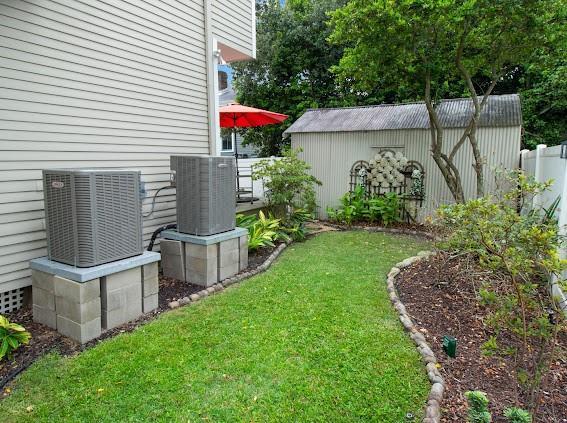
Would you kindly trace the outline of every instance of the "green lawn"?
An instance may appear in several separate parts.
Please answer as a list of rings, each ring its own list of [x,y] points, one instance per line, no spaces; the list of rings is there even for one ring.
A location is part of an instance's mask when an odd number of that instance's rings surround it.
[[[354,421],[404,422],[406,413],[411,411],[418,418],[425,403],[429,386],[416,349],[398,321],[387,296],[385,281],[386,273],[394,263],[427,248],[426,244],[407,237],[361,232],[323,233],[307,242],[290,246],[269,271],[196,304],[169,312],[132,333],[120,335],[70,359],[52,355],[41,360],[24,373],[13,387],[13,394],[0,402],[0,421],[110,422],[125,421],[244,421],[248,422],[285,421],[307,422]]]

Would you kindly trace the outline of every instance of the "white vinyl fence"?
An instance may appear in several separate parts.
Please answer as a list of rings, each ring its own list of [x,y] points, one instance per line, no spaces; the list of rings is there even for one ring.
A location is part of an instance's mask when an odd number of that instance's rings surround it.
[[[534,176],[538,182],[543,182],[549,180],[554,180],[550,190],[534,198],[534,206],[541,206],[547,208],[558,198],[560,198],[559,206],[556,212],[556,216],[558,219],[561,235],[567,236],[567,159],[561,158],[561,146],[548,147],[545,145],[538,145],[535,151],[523,150],[521,154],[521,167],[527,173]],[[559,297],[563,308],[567,314],[567,300],[564,294],[560,291],[558,286],[554,283],[553,287],[555,295]],[[563,248],[560,255],[564,258],[567,258],[567,248]],[[567,279],[567,272],[565,272],[562,277]]]

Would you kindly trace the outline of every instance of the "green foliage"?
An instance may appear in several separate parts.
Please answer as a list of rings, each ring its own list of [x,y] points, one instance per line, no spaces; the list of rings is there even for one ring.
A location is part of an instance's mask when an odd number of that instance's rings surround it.
[[[505,409],[504,415],[507,419],[509,423],[532,423],[532,418],[529,412],[520,408],[513,407]]]
[[[244,216],[240,214],[236,216],[236,225],[247,229],[249,234],[248,241],[248,247],[249,251],[254,251],[261,248],[269,247],[273,247],[275,241],[288,241],[290,238],[282,228],[281,220],[273,217],[272,215],[266,216],[261,210],[257,217],[253,215]]]
[[[489,401],[485,393],[480,391],[468,391],[464,393],[468,403],[468,423],[489,423],[493,420],[491,414],[488,410]]]
[[[567,261],[560,259],[558,252],[562,243],[557,223],[548,210],[539,208],[529,209],[532,197],[549,188],[550,183],[536,183],[519,170],[506,176],[502,186],[508,187],[494,195],[472,200],[465,203],[441,207],[439,213],[442,223],[451,231],[444,248],[457,253],[470,254],[477,257],[481,266],[492,271],[494,276],[480,288],[480,300],[490,311],[485,323],[495,332],[482,347],[485,354],[514,355],[518,381],[527,393],[527,401],[530,407],[534,407],[536,394],[542,377],[549,369],[549,363],[552,358],[557,334],[565,325],[564,315],[556,301],[550,293],[549,275],[560,276],[567,265]],[[516,340],[517,348],[500,348],[496,339],[501,335]],[[556,324],[552,324],[549,314],[551,309]]]
[[[26,331],[24,327],[18,324],[9,322],[9,320],[4,316],[0,315],[0,360],[4,359],[4,357],[11,358],[13,352],[23,344],[28,344],[31,337],[30,333]]]
[[[283,131],[309,108],[338,106],[356,104],[355,96],[351,90],[339,89],[330,68],[338,63],[343,51],[341,46],[331,45],[327,40],[331,30],[327,24],[328,18],[327,13],[346,3],[346,0],[288,1],[283,7],[279,1],[270,0],[257,3],[257,59],[232,65],[235,71],[235,85],[239,103],[284,113],[290,116],[283,124],[248,129],[244,133],[244,143],[254,144],[264,156],[279,155],[289,143],[289,138],[282,138]]]
[[[402,206],[400,197],[396,193],[392,192],[367,198],[366,192],[363,186],[358,185],[354,190],[343,195],[340,200],[341,204],[339,208],[335,209],[327,207],[326,212],[329,220],[350,226],[355,222],[366,221],[372,223],[381,223],[386,226],[400,221],[400,215]]]
[[[312,214],[316,209],[315,194],[314,186],[322,183],[308,172],[312,168],[305,162],[298,157],[301,150],[286,149],[283,155],[280,159],[264,159],[253,165],[253,176],[254,180],[262,180],[267,191],[266,197],[268,205],[273,213],[287,222],[292,212],[297,209],[302,209]]]

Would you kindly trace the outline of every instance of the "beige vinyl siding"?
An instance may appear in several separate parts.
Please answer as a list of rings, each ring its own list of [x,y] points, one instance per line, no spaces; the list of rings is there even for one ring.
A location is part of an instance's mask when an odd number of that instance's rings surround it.
[[[212,0],[212,13],[211,20],[213,35],[221,41],[251,57],[255,57],[255,0],[236,0],[230,1],[216,0]]]
[[[403,151],[408,159],[419,161],[425,168],[425,193],[426,197],[421,213],[421,218],[432,214],[439,205],[449,203],[453,201],[442,175],[431,157],[430,148],[430,131],[421,129],[393,130],[358,132],[301,133],[292,133],[292,144],[294,148],[301,147],[303,151],[300,156],[312,166],[312,174],[322,181],[322,186],[317,187],[317,197],[321,216],[326,217],[325,210],[327,206],[336,207],[339,203],[339,199],[349,188],[351,166],[358,160],[369,160],[382,148],[391,148],[395,151]],[[514,169],[518,167],[520,147],[520,127],[502,127],[498,128],[479,128],[478,136],[481,151],[486,160],[485,177],[488,191],[494,188],[494,169],[499,168]],[[467,143],[455,157],[456,165],[460,169],[466,196],[469,198],[476,193],[476,181],[472,163],[472,151]],[[445,129],[446,150],[455,144],[462,133],[462,129]]]
[[[129,1],[0,0],[0,292],[30,284],[29,260],[46,254],[41,168],[130,168],[140,170],[148,194],[143,203],[144,214],[150,210],[151,196],[169,181],[169,155],[174,154],[209,154],[203,1],[151,0]],[[146,244],[156,227],[175,221],[175,196],[173,191],[163,191],[157,200],[155,213],[144,221],[144,237]]]

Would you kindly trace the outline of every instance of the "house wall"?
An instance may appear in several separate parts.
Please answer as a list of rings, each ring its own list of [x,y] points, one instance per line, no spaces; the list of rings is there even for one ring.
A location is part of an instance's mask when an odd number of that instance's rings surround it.
[[[312,174],[322,181],[322,186],[317,187],[317,196],[321,217],[326,218],[325,210],[327,206],[336,207],[339,203],[339,199],[349,188],[351,166],[358,160],[369,160],[382,148],[390,148],[395,151],[403,151],[408,160],[416,160],[424,166],[425,174],[425,201],[420,214],[422,218],[433,213],[439,205],[453,202],[452,196],[439,170],[431,157],[430,148],[430,130],[415,129],[417,130],[394,130],[355,132],[309,133],[292,133],[292,147],[304,149],[300,156],[312,166]],[[479,128],[478,135],[481,150],[486,159],[485,177],[488,189],[494,188],[493,170],[498,167],[517,168],[519,163],[520,141],[520,127],[505,127],[501,128]],[[457,166],[460,169],[466,196],[470,197],[474,195],[476,188],[475,176],[472,166],[472,154],[469,144],[463,146],[455,158]],[[446,150],[457,142],[462,132],[460,129],[446,129],[445,134]]]
[[[169,183],[169,156],[173,154],[208,154],[210,126],[208,108],[206,35],[205,26],[205,4],[203,0],[109,1],[13,0],[0,3],[0,292],[30,285],[29,260],[46,254],[41,168],[130,168],[140,170],[148,194],[143,203],[144,214],[149,211],[152,197],[156,190]],[[144,221],[144,239],[147,243],[156,227],[175,221],[175,190],[164,190],[157,199],[155,213]],[[223,16],[230,22],[241,22],[252,15],[240,12],[240,1],[224,1]],[[239,47],[250,53],[254,44],[249,33],[239,40]],[[224,37],[223,28],[217,25],[216,34]]]
[[[255,0],[234,0],[230,1],[220,0],[211,0],[213,13],[211,22],[212,24],[213,35],[221,42],[251,57],[255,57]]]

